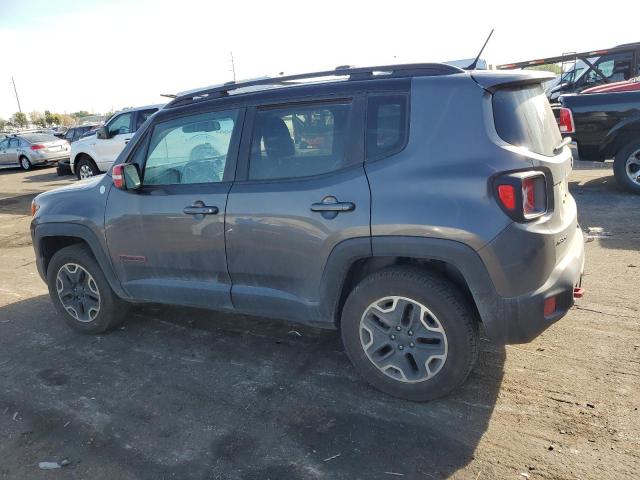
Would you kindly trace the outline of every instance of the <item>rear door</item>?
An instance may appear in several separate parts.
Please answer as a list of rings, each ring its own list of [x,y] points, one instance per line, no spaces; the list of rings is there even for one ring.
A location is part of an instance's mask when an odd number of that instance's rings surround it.
[[[243,312],[274,316],[309,322],[320,319],[318,309],[322,275],[327,260],[334,247],[347,238],[370,238],[370,193],[363,166],[363,111],[361,97],[337,95],[330,99],[308,99],[280,104],[257,105],[251,109],[250,121],[243,139],[243,152],[238,170],[238,178],[231,190],[227,207],[226,224],[227,258],[232,284],[233,307]]]
[[[9,138],[6,138],[0,141],[0,165],[7,165],[10,163],[9,160],[9,156],[7,152],[8,148],[9,140]]]
[[[131,160],[139,165],[142,171],[142,188],[135,191],[110,190],[105,217],[107,242],[111,258],[123,286],[134,298],[158,302],[224,309],[231,307],[230,291],[231,287],[225,255],[224,216],[228,193],[233,179],[243,113],[242,109],[232,108],[183,116],[157,123],[146,135],[147,139],[137,146]]]
[[[4,151],[4,164],[14,165],[19,163],[19,154],[20,140],[15,137],[12,138],[10,138],[6,148]]]

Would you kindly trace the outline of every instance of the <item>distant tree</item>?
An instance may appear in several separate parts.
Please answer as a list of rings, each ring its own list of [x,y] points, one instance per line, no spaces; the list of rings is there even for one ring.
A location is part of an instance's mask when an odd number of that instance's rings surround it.
[[[80,111],[74,112],[70,114],[72,116],[70,117],[79,118],[84,117],[89,115],[91,114],[87,111],[82,110]]]
[[[3,120],[5,119],[0,118],[0,131],[5,129],[5,128],[7,125],[7,121]]]
[[[527,69],[531,70],[546,71],[551,72],[557,75],[563,74],[562,73],[562,69],[561,65],[554,63],[550,63],[552,64],[538,65],[530,67],[527,67]]]
[[[11,120],[14,125],[18,126],[23,128],[27,126],[28,122],[27,115],[21,112],[17,112],[12,116]]]
[[[34,112],[29,113],[29,117],[32,124],[37,125],[41,127],[45,127],[46,124],[44,115],[40,112],[36,111],[32,111]]]
[[[67,126],[71,126],[75,123],[75,119],[73,116],[65,114],[56,114],[54,115],[58,121],[56,123],[59,125]]]
[[[44,112],[44,116],[45,124],[48,126],[50,126],[56,123],[54,120],[53,115],[49,110],[45,110]]]

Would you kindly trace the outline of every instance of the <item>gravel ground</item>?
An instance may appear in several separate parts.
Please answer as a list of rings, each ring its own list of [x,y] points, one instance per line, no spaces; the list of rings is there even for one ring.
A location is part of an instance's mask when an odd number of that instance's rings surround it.
[[[428,479],[432,478],[601,479],[639,478],[640,464],[640,317],[637,294],[640,283],[640,230],[637,211],[640,199],[617,189],[609,165],[577,164],[569,186],[578,203],[581,226],[590,231],[584,284],[587,294],[567,316],[529,345],[500,347],[483,340],[479,362],[466,384],[448,398],[422,405],[393,399],[368,387],[354,372],[344,353],[337,334],[264,319],[155,306],[137,308],[123,328],[105,336],[83,336],[69,331],[55,314],[36,270],[28,231],[30,199],[37,193],[72,181],[69,177],[56,177],[54,169],[0,170],[0,479],[90,478],[95,479]],[[67,459],[69,464],[58,470],[41,470],[39,462],[60,462]]]

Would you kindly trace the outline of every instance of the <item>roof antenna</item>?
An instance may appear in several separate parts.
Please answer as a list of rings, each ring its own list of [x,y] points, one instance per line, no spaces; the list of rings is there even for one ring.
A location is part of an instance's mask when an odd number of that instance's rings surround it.
[[[494,31],[494,29],[492,29],[485,41],[480,51],[474,61],[468,66],[463,69],[467,70],[475,70],[480,57],[484,50],[486,46]]]

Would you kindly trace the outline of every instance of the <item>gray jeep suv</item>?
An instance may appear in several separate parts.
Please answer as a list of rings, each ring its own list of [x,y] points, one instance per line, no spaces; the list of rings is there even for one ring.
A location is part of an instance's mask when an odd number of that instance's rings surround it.
[[[340,330],[346,353],[365,379],[380,390],[405,399],[426,400],[446,394],[463,382],[476,361],[480,325],[489,338],[500,343],[528,342],[568,312],[580,290],[584,247],[574,200],[566,188],[573,157],[563,142],[540,83],[548,78],[542,73],[466,71],[439,63],[339,69],[332,71],[227,84],[182,94],[144,123],[106,175],[37,196],[31,228],[39,273],[48,284],[52,302],[69,325],[82,333],[102,333],[127,318],[127,306],[139,302],[159,302],[274,317]]]

